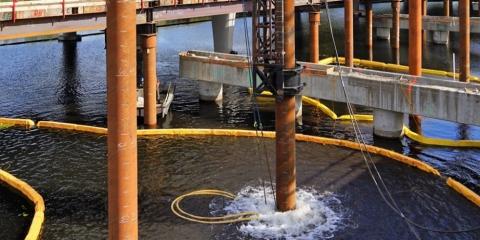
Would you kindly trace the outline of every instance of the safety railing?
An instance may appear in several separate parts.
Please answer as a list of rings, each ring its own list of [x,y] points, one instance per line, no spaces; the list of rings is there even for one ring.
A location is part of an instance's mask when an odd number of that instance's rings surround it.
[[[102,13],[106,11],[106,0],[7,0],[9,1],[0,0],[0,21],[10,21],[14,22],[20,19],[26,19],[48,17],[61,17],[65,18],[71,15]],[[241,0],[136,0],[137,9],[141,10],[150,7],[163,7],[183,5],[202,4],[228,2],[239,1]]]

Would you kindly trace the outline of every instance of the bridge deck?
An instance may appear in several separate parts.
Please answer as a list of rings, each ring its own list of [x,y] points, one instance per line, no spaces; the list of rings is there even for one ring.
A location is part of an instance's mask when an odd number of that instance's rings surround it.
[[[458,82],[442,79],[436,79],[354,68],[346,68],[342,67],[341,70],[349,97],[350,101],[358,105],[398,112],[413,114],[467,124],[480,125],[480,84]],[[191,79],[221,83],[237,86],[249,87],[249,65],[245,56],[194,51],[180,53],[180,76]],[[301,75],[302,82],[307,84],[302,94],[311,97],[340,102],[345,102],[345,97],[343,92],[338,70],[334,66],[299,62],[305,68]]]
[[[5,40],[71,32],[98,30],[102,30],[106,27],[105,0],[36,0],[17,2],[14,8],[12,2],[0,2],[0,40]],[[146,21],[145,8],[152,5],[153,13],[153,20],[156,21],[181,19],[211,16],[231,13],[248,12],[252,10],[251,0],[136,0],[137,4],[137,23],[143,23]],[[313,4],[308,0],[294,0],[297,7]],[[344,3],[340,0],[328,0],[332,3]],[[313,3],[320,3],[320,0],[313,0]]]

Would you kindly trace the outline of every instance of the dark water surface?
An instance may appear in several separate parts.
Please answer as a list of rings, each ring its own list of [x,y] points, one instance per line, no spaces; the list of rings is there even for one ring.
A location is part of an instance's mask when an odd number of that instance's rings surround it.
[[[248,185],[258,185],[260,179],[268,179],[263,163],[263,153],[255,150],[255,140],[239,138],[154,137],[139,140],[139,166],[140,236],[145,239],[244,239],[235,228],[239,225],[211,226],[190,223],[176,218],[169,210],[170,201],[181,193],[201,188],[216,188],[236,192]],[[56,131],[0,129],[0,167],[27,181],[45,197],[47,210],[44,239],[106,239],[106,154],[105,137]],[[52,120],[106,126],[106,93],[104,35],[86,36],[79,43],[62,43],[51,41],[0,47],[0,116],[30,118],[36,120]],[[298,145],[298,169],[299,185],[336,193],[349,214],[349,226],[334,235],[343,239],[414,239],[403,221],[382,202],[364,167],[360,154],[339,148],[302,143]],[[170,115],[159,123],[162,128],[228,128],[253,129],[252,103],[246,89],[225,86],[223,104],[198,102],[197,82],[178,78],[178,52],[191,49],[213,50],[213,43],[210,22],[158,28],[158,79],[163,82],[175,82],[177,90]],[[480,210],[451,190],[439,179],[390,160],[374,157],[389,187],[408,215],[426,225],[444,228],[457,228],[480,225]],[[452,176],[479,192],[480,150],[431,147],[412,142],[408,139],[388,140],[372,137],[372,123],[360,123],[368,143],[388,148],[430,163],[445,175]],[[0,185],[0,239],[16,239],[23,234],[30,219],[23,212],[31,213],[25,202]],[[353,140],[352,128],[348,122],[334,122],[318,110],[304,104],[303,126],[298,126],[298,132]],[[480,139],[480,127],[424,118],[422,124],[424,135],[454,139]],[[450,46],[425,44],[424,67],[451,71],[452,53],[458,51],[457,37],[453,33]],[[297,29],[297,58],[304,61],[308,56],[308,15],[304,14],[299,17],[303,26]],[[320,50],[323,57],[334,56],[326,16],[322,11],[320,38]],[[374,41],[373,60],[394,62],[388,41]],[[343,9],[332,9],[336,41],[343,56]],[[447,235],[419,231],[423,239],[480,239],[480,232]],[[480,37],[472,34],[471,66],[473,75],[480,75]],[[368,59],[368,51],[363,42],[364,27],[362,19],[356,31],[355,57]],[[273,129],[274,114],[271,101],[260,100],[263,123],[269,131]],[[235,32],[234,49],[245,54],[244,19],[237,19]],[[407,64],[407,32],[402,30],[401,64]],[[345,106],[337,103],[329,103],[338,114],[346,113]],[[375,13],[389,12],[388,4],[379,4],[375,6]],[[431,4],[431,14],[439,12],[441,4]],[[369,109],[358,108],[359,111],[369,113]],[[272,142],[268,139],[267,146],[272,149]],[[208,204],[199,204],[198,211]]]

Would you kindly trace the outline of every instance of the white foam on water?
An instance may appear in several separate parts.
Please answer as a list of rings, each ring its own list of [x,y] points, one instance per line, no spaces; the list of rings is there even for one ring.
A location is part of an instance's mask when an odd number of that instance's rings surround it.
[[[320,193],[313,189],[297,189],[297,205],[295,210],[284,212],[276,212],[275,205],[271,189],[265,189],[267,198],[267,204],[265,204],[264,191],[263,187],[257,187],[247,186],[240,191],[235,199],[223,208],[229,214],[244,212],[256,212],[260,214],[259,219],[243,223],[239,228],[240,233],[254,238],[269,239],[326,239],[334,237],[334,232],[345,226],[342,208],[340,200],[331,192]]]

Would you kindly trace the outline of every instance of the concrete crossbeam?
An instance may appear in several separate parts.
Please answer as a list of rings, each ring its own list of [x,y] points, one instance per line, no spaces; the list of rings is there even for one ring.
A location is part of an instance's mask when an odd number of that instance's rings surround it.
[[[351,102],[358,105],[400,113],[405,113],[468,124],[480,125],[480,111],[475,109],[480,109],[480,84],[456,82],[448,80],[420,77],[354,68],[342,68],[342,76]],[[250,87],[249,67],[246,57],[242,56],[226,54],[220,54],[209,52],[189,51],[180,54],[180,77],[244,87]],[[342,83],[339,72],[333,66],[299,62],[305,68],[301,75],[302,82],[306,83],[302,95],[338,102],[346,102],[342,87]]]
[[[439,16],[423,16],[423,29],[427,31],[427,41],[432,42],[438,44],[448,44],[449,40],[449,32],[459,32],[459,17]],[[374,18],[373,25],[376,30],[376,37],[379,39],[383,39],[387,40],[390,39],[390,30],[392,26],[392,14],[375,15]],[[471,17],[471,33],[480,33],[480,17]],[[400,29],[408,29],[408,14],[401,14],[400,19]]]
[[[444,31],[459,32],[459,17],[443,16],[423,16],[423,29],[430,31]],[[381,15],[375,15],[373,23],[374,28],[386,28],[390,29],[392,26],[392,14],[383,14]],[[471,17],[471,33],[480,33],[480,17]],[[408,29],[408,14],[400,14],[400,29]]]

